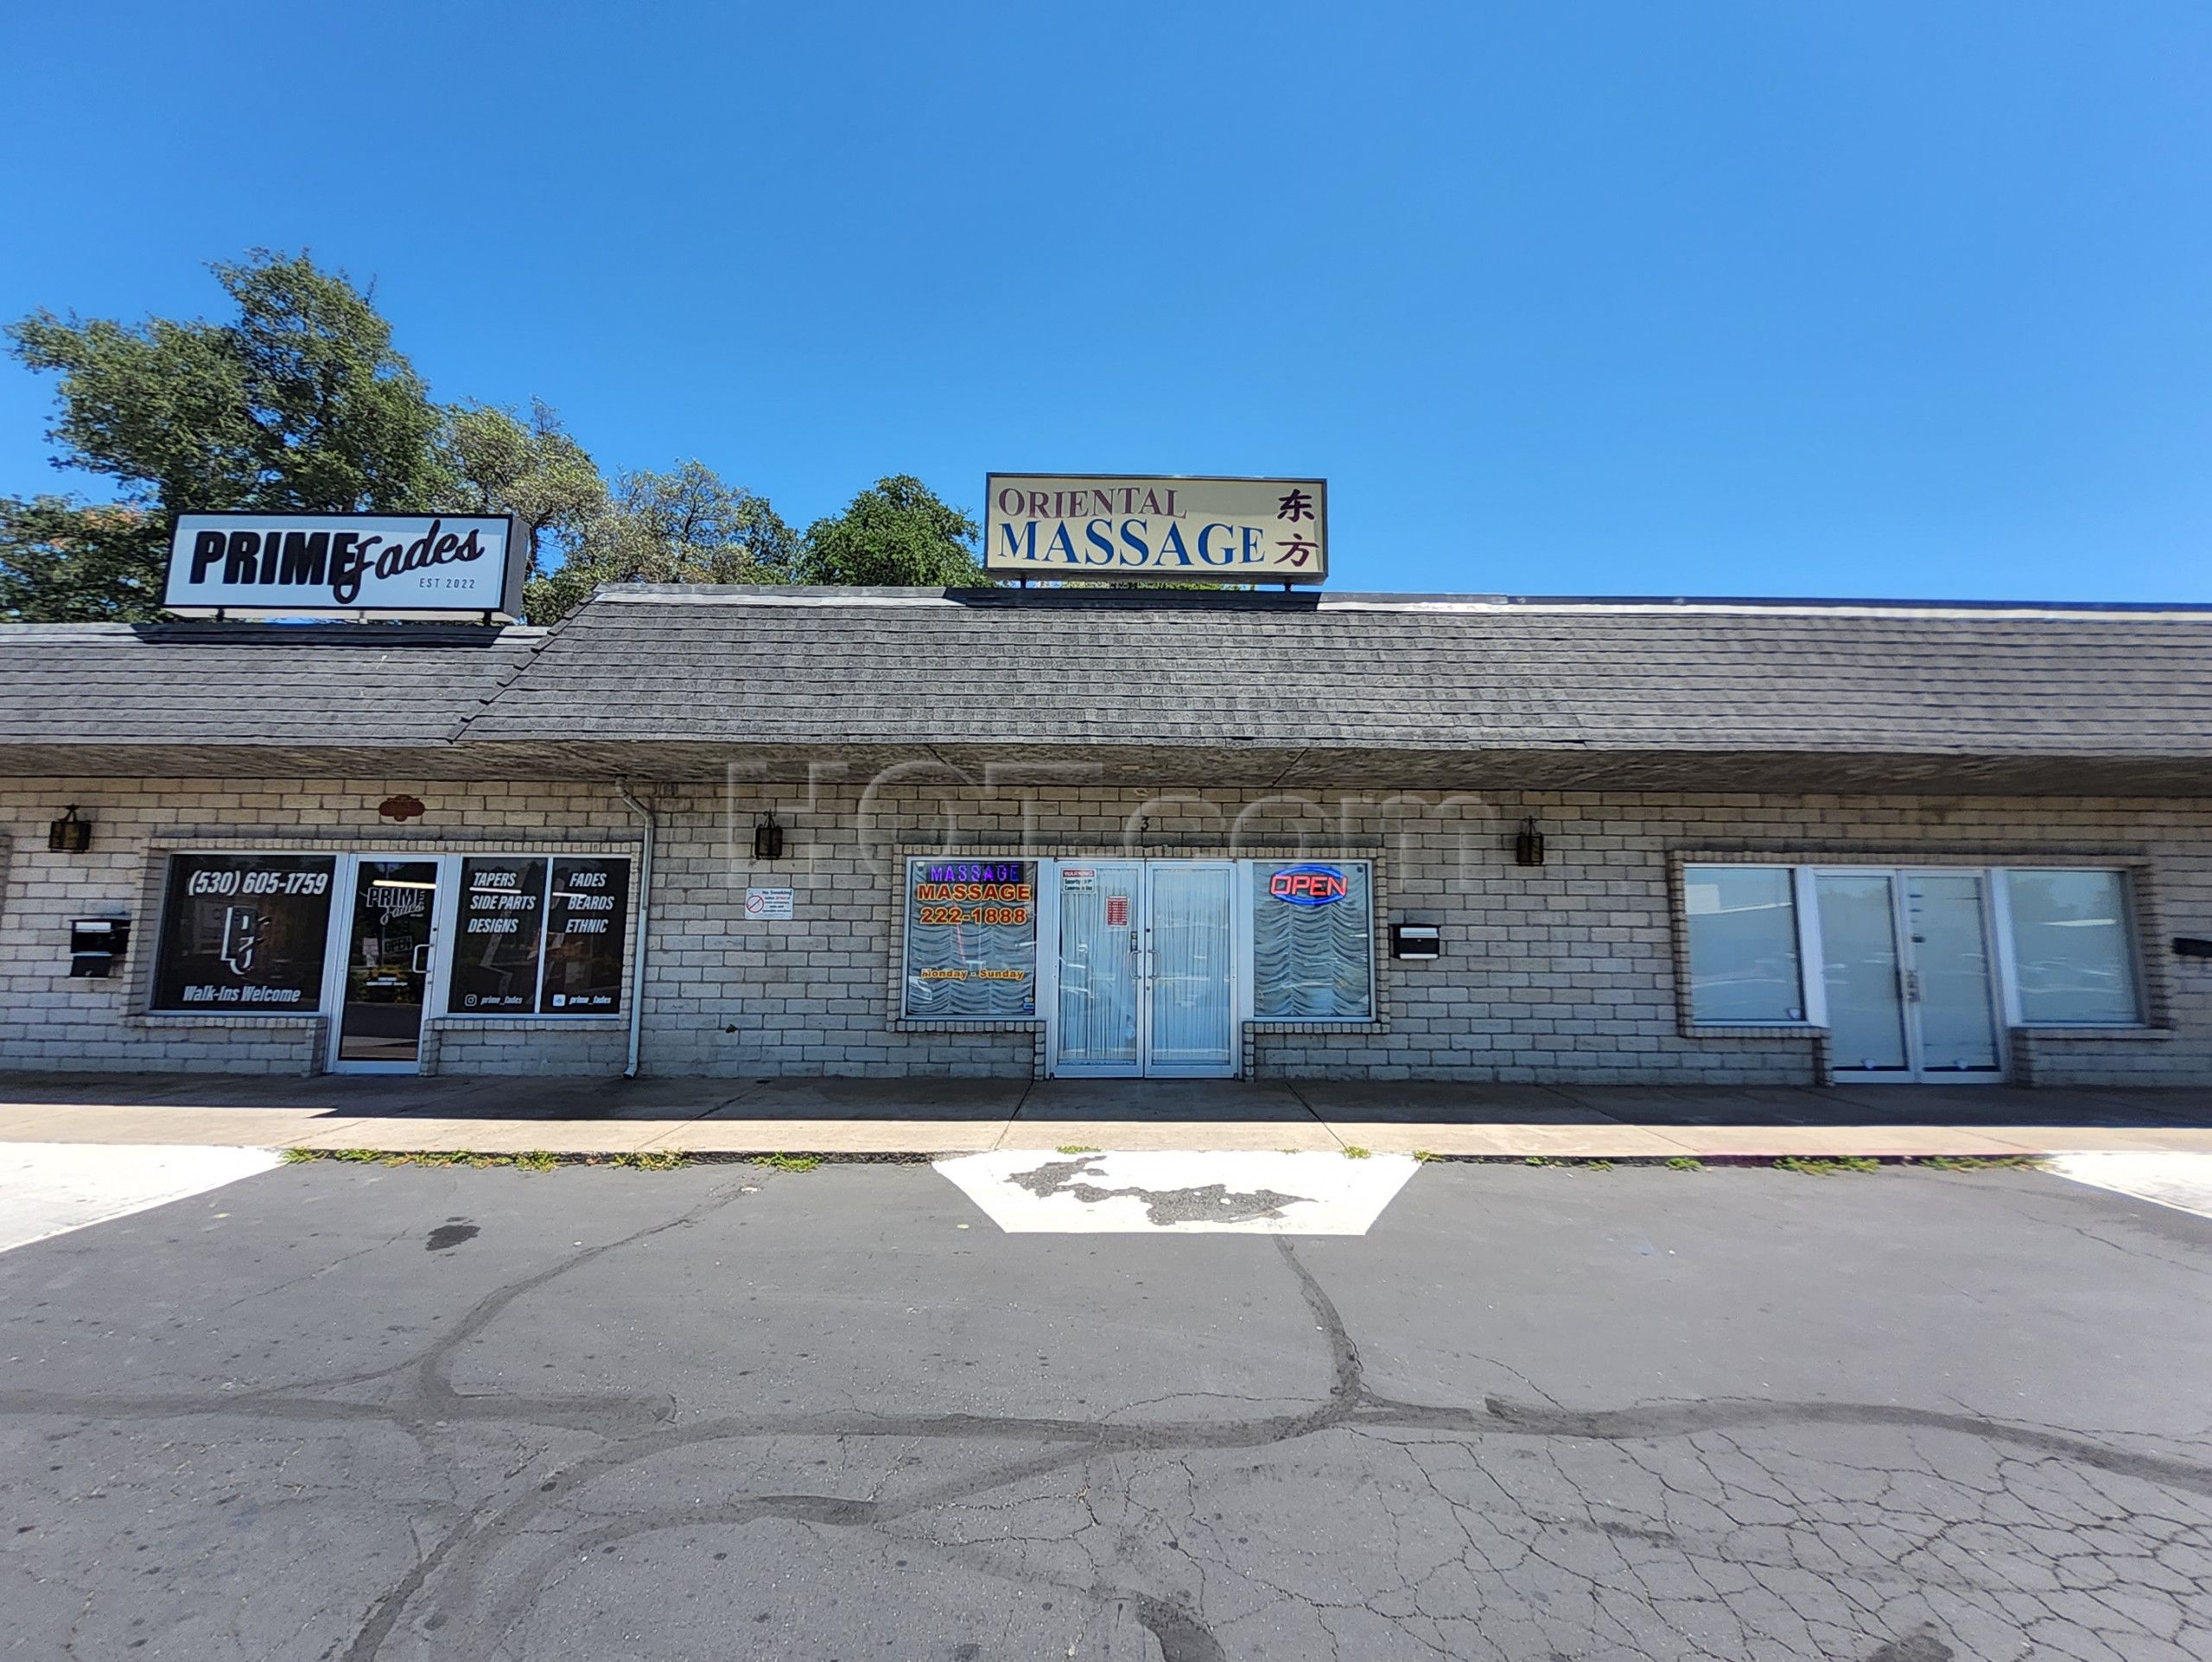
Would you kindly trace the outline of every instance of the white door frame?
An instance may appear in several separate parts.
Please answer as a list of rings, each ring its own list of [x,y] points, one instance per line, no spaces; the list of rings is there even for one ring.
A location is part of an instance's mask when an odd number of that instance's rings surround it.
[[[423,1069],[422,1035],[434,1014],[444,1009],[451,956],[446,949],[455,911],[460,856],[402,847],[354,850],[339,853],[331,929],[327,945],[323,985],[328,989],[324,1067],[329,1073],[397,1075],[419,1074]],[[429,958],[416,1059],[412,1061],[380,1061],[341,1059],[340,1055],[359,875],[363,863],[397,861],[429,864],[435,867],[436,886],[429,914]]]
[[[1855,864],[1807,867],[1799,889],[1802,962],[1819,967],[1820,976],[1807,975],[1808,1017],[1824,1028],[1827,1022],[1825,963],[1818,919],[1817,878],[1825,876],[1880,876],[1887,881],[1893,946],[1898,978],[1897,997],[1906,1065],[1896,1070],[1870,1070],[1831,1067],[1829,1078],[1836,1083],[1976,1086],[2004,1083],[2011,1072],[2006,1015],[2008,997],[2000,966],[1999,921],[1993,897],[1996,885],[1988,869],[1967,866],[1880,866]],[[1994,1068],[1973,1072],[1928,1068],[1919,1012],[1921,1001],[1908,995],[1909,978],[1920,973],[1910,932],[1904,887],[1910,878],[1925,876],[1969,876],[1976,880]]]
[[[1110,856],[1039,861],[1039,1011],[1046,1026],[1046,1070],[1048,1076],[1065,1078],[1235,1078],[1241,1071],[1241,1031],[1249,1013],[1249,904],[1237,877],[1245,863],[1226,857]],[[1226,1059],[1222,1064],[1161,1064],[1153,1060],[1151,1008],[1155,963],[1153,939],[1153,870],[1166,866],[1213,869],[1224,872],[1229,891],[1229,1037]],[[1060,873],[1065,869],[1135,868],[1136,876],[1132,899],[1132,928],[1138,933],[1134,997],[1137,1021],[1134,1062],[1066,1062],[1062,1060],[1059,1009],[1059,970],[1063,956]]]
[[[1133,973],[1136,1029],[1132,1056],[1128,1062],[1063,1060],[1059,977],[1065,947],[1063,939],[1062,874],[1065,869],[1095,871],[1110,868],[1128,868],[1135,872],[1131,897],[1131,930],[1140,943],[1147,888],[1144,858],[1115,856],[1090,859],[1039,860],[1039,887],[1051,896],[1052,905],[1039,907],[1039,931],[1050,924],[1049,939],[1039,939],[1039,1013],[1047,1026],[1047,1074],[1052,1077],[1118,1079],[1142,1077],[1146,1045],[1147,1013],[1141,952],[1137,952],[1138,966]],[[1052,985],[1046,988],[1042,972],[1049,963]]]
[[[1225,858],[1163,859],[1144,860],[1141,879],[1143,935],[1139,988],[1140,1005],[1140,1068],[1141,1076],[1164,1078],[1228,1078],[1238,1073],[1243,978],[1240,974],[1239,916],[1236,902],[1237,862]],[[1161,1063],[1154,1057],[1152,1013],[1157,968],[1154,935],[1154,879],[1155,873],[1165,869],[1220,871],[1227,885],[1228,967],[1225,1006],[1228,1030],[1221,1062]]]

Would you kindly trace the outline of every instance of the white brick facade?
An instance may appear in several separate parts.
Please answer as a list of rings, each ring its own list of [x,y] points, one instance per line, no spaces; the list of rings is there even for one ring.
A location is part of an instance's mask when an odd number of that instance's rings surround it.
[[[913,779],[893,786],[640,786],[660,815],[641,1054],[656,1074],[1031,1074],[1041,1054],[1033,1022],[936,1026],[897,1019],[900,849],[1161,856],[1330,852],[1376,862],[1378,935],[1394,920],[1440,925],[1445,955],[1435,962],[1397,962],[1378,950],[1379,1021],[1369,1027],[1256,1024],[1245,1038],[1248,1068],[1268,1075],[1561,1082],[1808,1083],[1822,1066],[1816,1032],[1696,1031],[1680,999],[1675,874],[1684,856],[1894,864],[2072,863],[2122,865],[2133,873],[2149,1025],[2139,1031],[2014,1035],[2013,1076],[2046,1084],[2185,1084],[2212,1079],[2212,964],[2171,956],[2171,936],[2212,935],[2212,811],[2201,800],[1560,793],[1313,793],[937,784]],[[10,780],[0,784],[0,1065],[21,1068],[311,1072],[323,1052],[323,1017],[146,1016],[162,857],[168,850],[250,846],[441,851],[532,847],[636,850],[639,821],[608,785],[394,780]],[[624,1063],[627,1022],[433,1018],[425,1066],[439,1073],[616,1073]],[[134,921],[128,964],[106,980],[68,977],[68,919],[118,910]],[[73,803],[95,823],[93,850],[75,856],[47,851],[46,825]],[[742,903],[748,882],[795,888],[792,921],[747,921]],[[786,857],[764,867],[750,853],[753,816],[772,807],[789,830]],[[1536,818],[1548,842],[1544,866],[1516,867],[1510,837],[1524,815]],[[404,792],[428,808],[405,826],[379,819],[378,803]]]

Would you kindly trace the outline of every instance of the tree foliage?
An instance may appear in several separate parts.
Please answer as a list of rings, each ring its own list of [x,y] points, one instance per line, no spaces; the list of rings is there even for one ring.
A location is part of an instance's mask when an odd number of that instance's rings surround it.
[[[161,614],[167,513],[218,510],[402,511],[439,506],[452,483],[435,440],[442,419],[367,293],[308,258],[254,252],[245,260],[210,267],[237,313],[224,323],[151,319],[136,324],[38,312],[8,328],[13,354],[30,369],[59,376],[54,465],[115,480],[122,502],[89,505],[60,495],[0,500],[0,617],[20,621],[146,620]]]
[[[915,477],[902,474],[881,479],[855,496],[842,514],[817,520],[808,530],[800,571],[804,581],[823,584],[948,587],[972,585],[986,581],[975,551],[979,526],[970,515],[945,503]]]
[[[536,581],[576,550],[587,528],[608,511],[608,492],[594,461],[563,427],[556,414],[542,401],[534,401],[527,422],[506,409],[474,404],[448,410],[439,441],[442,457],[454,483],[441,507],[480,514],[512,513],[526,540],[526,581]]]
[[[666,473],[636,470],[622,474],[601,510],[582,526],[578,544],[559,567],[530,585],[524,606],[531,621],[551,622],[572,611],[601,583],[762,583],[791,582],[801,550],[798,539],[766,498],[727,482],[696,459]]]
[[[149,509],[132,504],[83,505],[54,494],[27,500],[0,499],[0,622],[149,621],[161,616],[168,549],[167,520]]]
[[[512,513],[526,545],[525,611],[533,622],[556,621],[602,583],[751,583],[949,586],[984,582],[976,555],[976,522],[907,474],[884,478],[799,537],[762,497],[693,460],[667,472],[626,471],[610,487],[590,455],[542,402],[524,412],[475,403],[441,407],[394,341],[371,289],[298,255],[253,251],[242,261],[210,265],[235,315],[219,322],[152,318],[135,323],[37,312],[7,328],[13,355],[31,370],[56,376],[55,466],[111,479],[121,501],[97,505],[60,495],[0,500],[0,618],[14,621],[148,620],[160,616],[168,514],[207,511]]]
[[[57,465],[116,478],[127,498],[180,512],[229,509],[404,512],[435,506],[448,481],[435,442],[442,419],[421,379],[392,345],[390,324],[343,273],[321,271],[305,253],[288,258],[258,250],[244,261],[210,267],[238,309],[234,320],[219,323],[153,319],[136,325],[38,312],[8,328],[16,356],[30,368],[59,375],[60,417],[48,436],[58,446]]]

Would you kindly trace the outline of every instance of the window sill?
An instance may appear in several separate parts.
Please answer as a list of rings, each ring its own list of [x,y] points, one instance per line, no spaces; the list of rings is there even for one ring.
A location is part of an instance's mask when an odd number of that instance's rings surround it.
[[[1828,1029],[1821,1025],[1802,1022],[1750,1023],[1684,1023],[1680,1030],[1683,1037],[1689,1040],[1750,1038],[1816,1038],[1825,1036]]]
[[[506,1016],[454,1014],[427,1018],[425,1027],[438,1032],[460,1032],[491,1028],[505,1031],[596,1029],[602,1030],[627,1030],[627,1016],[592,1015],[564,1016],[539,1014]]]
[[[327,1022],[327,1015],[319,1011],[255,1011],[241,1009],[235,1011],[212,1010],[205,1012],[143,1012],[122,1017],[124,1025],[145,1027],[185,1027],[214,1025],[227,1027],[302,1027]]]
[[[1244,1024],[1247,1032],[1261,1034],[1323,1032],[1359,1032],[1382,1029],[1385,1024],[1378,1018],[1313,1017],[1307,1018],[1266,1017],[1249,1020]]]
[[[899,1032],[962,1032],[1035,1031],[1043,1026],[1043,1018],[1038,1016],[988,1017],[916,1017],[901,1016],[892,1018],[892,1030]]]
[[[2012,1029],[2013,1035],[2035,1041],[2069,1040],[2169,1042],[2177,1036],[2177,1029],[2170,1027],[2156,1027],[2142,1024],[2114,1026],[2024,1023]]]

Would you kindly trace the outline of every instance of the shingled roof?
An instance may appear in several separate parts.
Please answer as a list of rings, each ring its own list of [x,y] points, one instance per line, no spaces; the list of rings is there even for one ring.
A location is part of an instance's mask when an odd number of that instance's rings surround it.
[[[177,624],[0,625],[0,773],[174,773],[200,758],[220,773],[252,766],[275,773],[376,773],[450,746],[466,722],[544,639],[544,630],[433,625]]]
[[[1258,785],[1910,790],[2212,794],[2212,609],[1707,601],[1611,601],[1097,589],[889,590],[626,586],[606,589],[557,629],[423,633],[397,629],[13,630],[0,638],[0,767],[52,772],[57,746],[86,764],[153,746],[322,755],[312,772],[352,767],[365,745],[381,773],[402,765],[442,776],[714,778],[733,761],[779,776],[832,759],[857,772],[916,759],[964,769],[1020,761],[1079,766],[1089,779]],[[48,668],[19,672],[24,643]]]

